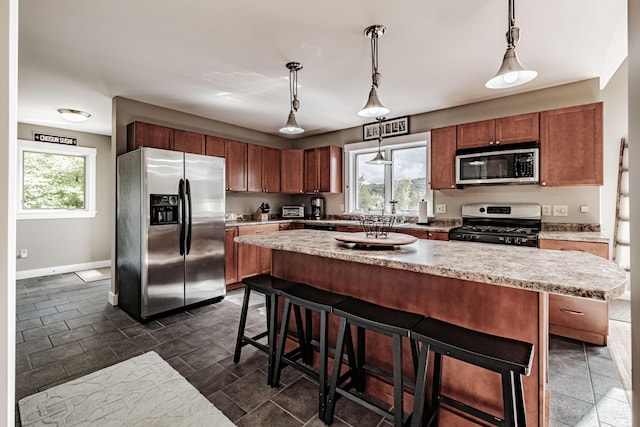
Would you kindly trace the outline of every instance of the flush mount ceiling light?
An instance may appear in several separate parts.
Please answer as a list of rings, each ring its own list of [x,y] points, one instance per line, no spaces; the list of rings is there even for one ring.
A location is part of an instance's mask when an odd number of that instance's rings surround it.
[[[285,65],[289,70],[290,105],[290,112],[285,126],[279,129],[279,132],[287,134],[298,134],[304,132],[304,129],[299,126],[294,115],[294,111],[297,111],[299,107],[299,101],[297,98],[297,72],[303,68],[302,64],[297,62],[290,62]]]
[[[358,112],[358,115],[364,117],[378,117],[389,113],[390,109],[384,106],[378,96],[377,91],[381,81],[381,75],[378,71],[378,38],[382,36],[387,29],[381,25],[374,25],[366,28],[364,32],[365,36],[371,39],[372,71],[372,85],[366,105]]]
[[[382,134],[383,127],[382,126],[382,121],[385,120],[385,117],[377,117],[376,119],[378,122],[378,152],[374,158],[366,162],[367,164],[378,165],[388,165],[392,164],[392,160],[386,160],[381,150]]]
[[[524,84],[536,78],[538,72],[531,70],[527,70],[519,61],[515,50],[515,46],[519,40],[520,29],[515,26],[514,0],[508,0],[508,29],[506,34],[507,42],[507,49],[501,66],[496,75],[485,84],[486,88],[495,89],[509,88]]]
[[[58,109],[58,112],[66,119],[73,122],[82,122],[88,119],[92,114],[82,111],[73,109]]]

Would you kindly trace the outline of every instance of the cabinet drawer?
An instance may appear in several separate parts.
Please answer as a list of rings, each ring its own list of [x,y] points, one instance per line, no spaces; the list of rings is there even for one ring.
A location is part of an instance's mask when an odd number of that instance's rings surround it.
[[[272,232],[279,231],[279,224],[269,224],[265,225],[256,225],[242,226],[238,227],[238,235],[240,236],[253,234],[257,233],[268,232]]]
[[[571,330],[575,331],[574,335],[569,337],[581,340],[601,344],[606,343],[606,338],[608,334],[608,303],[605,301],[590,300],[582,298],[558,295],[549,295],[549,318],[550,332],[565,336],[567,331]],[[594,337],[603,336],[601,340]],[[556,328],[558,332],[554,332],[554,325]]]

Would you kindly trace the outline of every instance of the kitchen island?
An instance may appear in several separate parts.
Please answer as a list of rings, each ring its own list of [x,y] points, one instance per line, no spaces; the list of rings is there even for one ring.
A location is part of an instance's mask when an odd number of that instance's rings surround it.
[[[364,248],[338,242],[335,238],[339,233],[310,230],[293,230],[238,237],[237,242],[273,249],[272,272],[275,276],[305,283],[391,307],[419,313],[483,332],[526,341],[534,344],[536,353],[530,376],[523,378],[528,425],[547,425],[549,398],[546,390],[548,294],[553,293],[600,300],[614,299],[624,292],[626,273],[614,263],[590,254],[574,251],[560,251],[466,242],[419,240],[412,244],[390,248]],[[443,388],[446,392],[486,411],[501,414],[502,408],[499,392],[500,379],[498,375],[452,360],[445,360]],[[369,363],[389,366],[392,345],[386,337],[371,336],[366,342]],[[373,378],[366,384],[369,391],[390,402],[392,393],[391,388],[385,381]],[[441,425],[466,425],[468,421],[444,410]],[[405,352],[405,367],[411,367],[409,352]],[[336,331],[335,318],[330,331]],[[412,402],[408,393],[407,406]]]

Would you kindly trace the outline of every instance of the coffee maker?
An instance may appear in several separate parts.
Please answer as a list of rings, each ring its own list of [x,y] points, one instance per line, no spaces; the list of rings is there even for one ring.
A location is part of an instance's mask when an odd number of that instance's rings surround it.
[[[315,196],[311,198],[311,219],[315,219],[318,220],[324,218],[325,213],[324,204],[324,198]]]

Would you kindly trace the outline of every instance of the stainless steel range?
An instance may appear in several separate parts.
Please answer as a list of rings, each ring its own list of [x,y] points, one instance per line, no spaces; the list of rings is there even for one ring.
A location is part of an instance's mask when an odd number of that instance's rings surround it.
[[[462,226],[449,230],[449,240],[458,240],[502,244],[536,247],[538,246],[538,235],[541,228],[541,206],[537,204],[468,204],[462,206]]]

